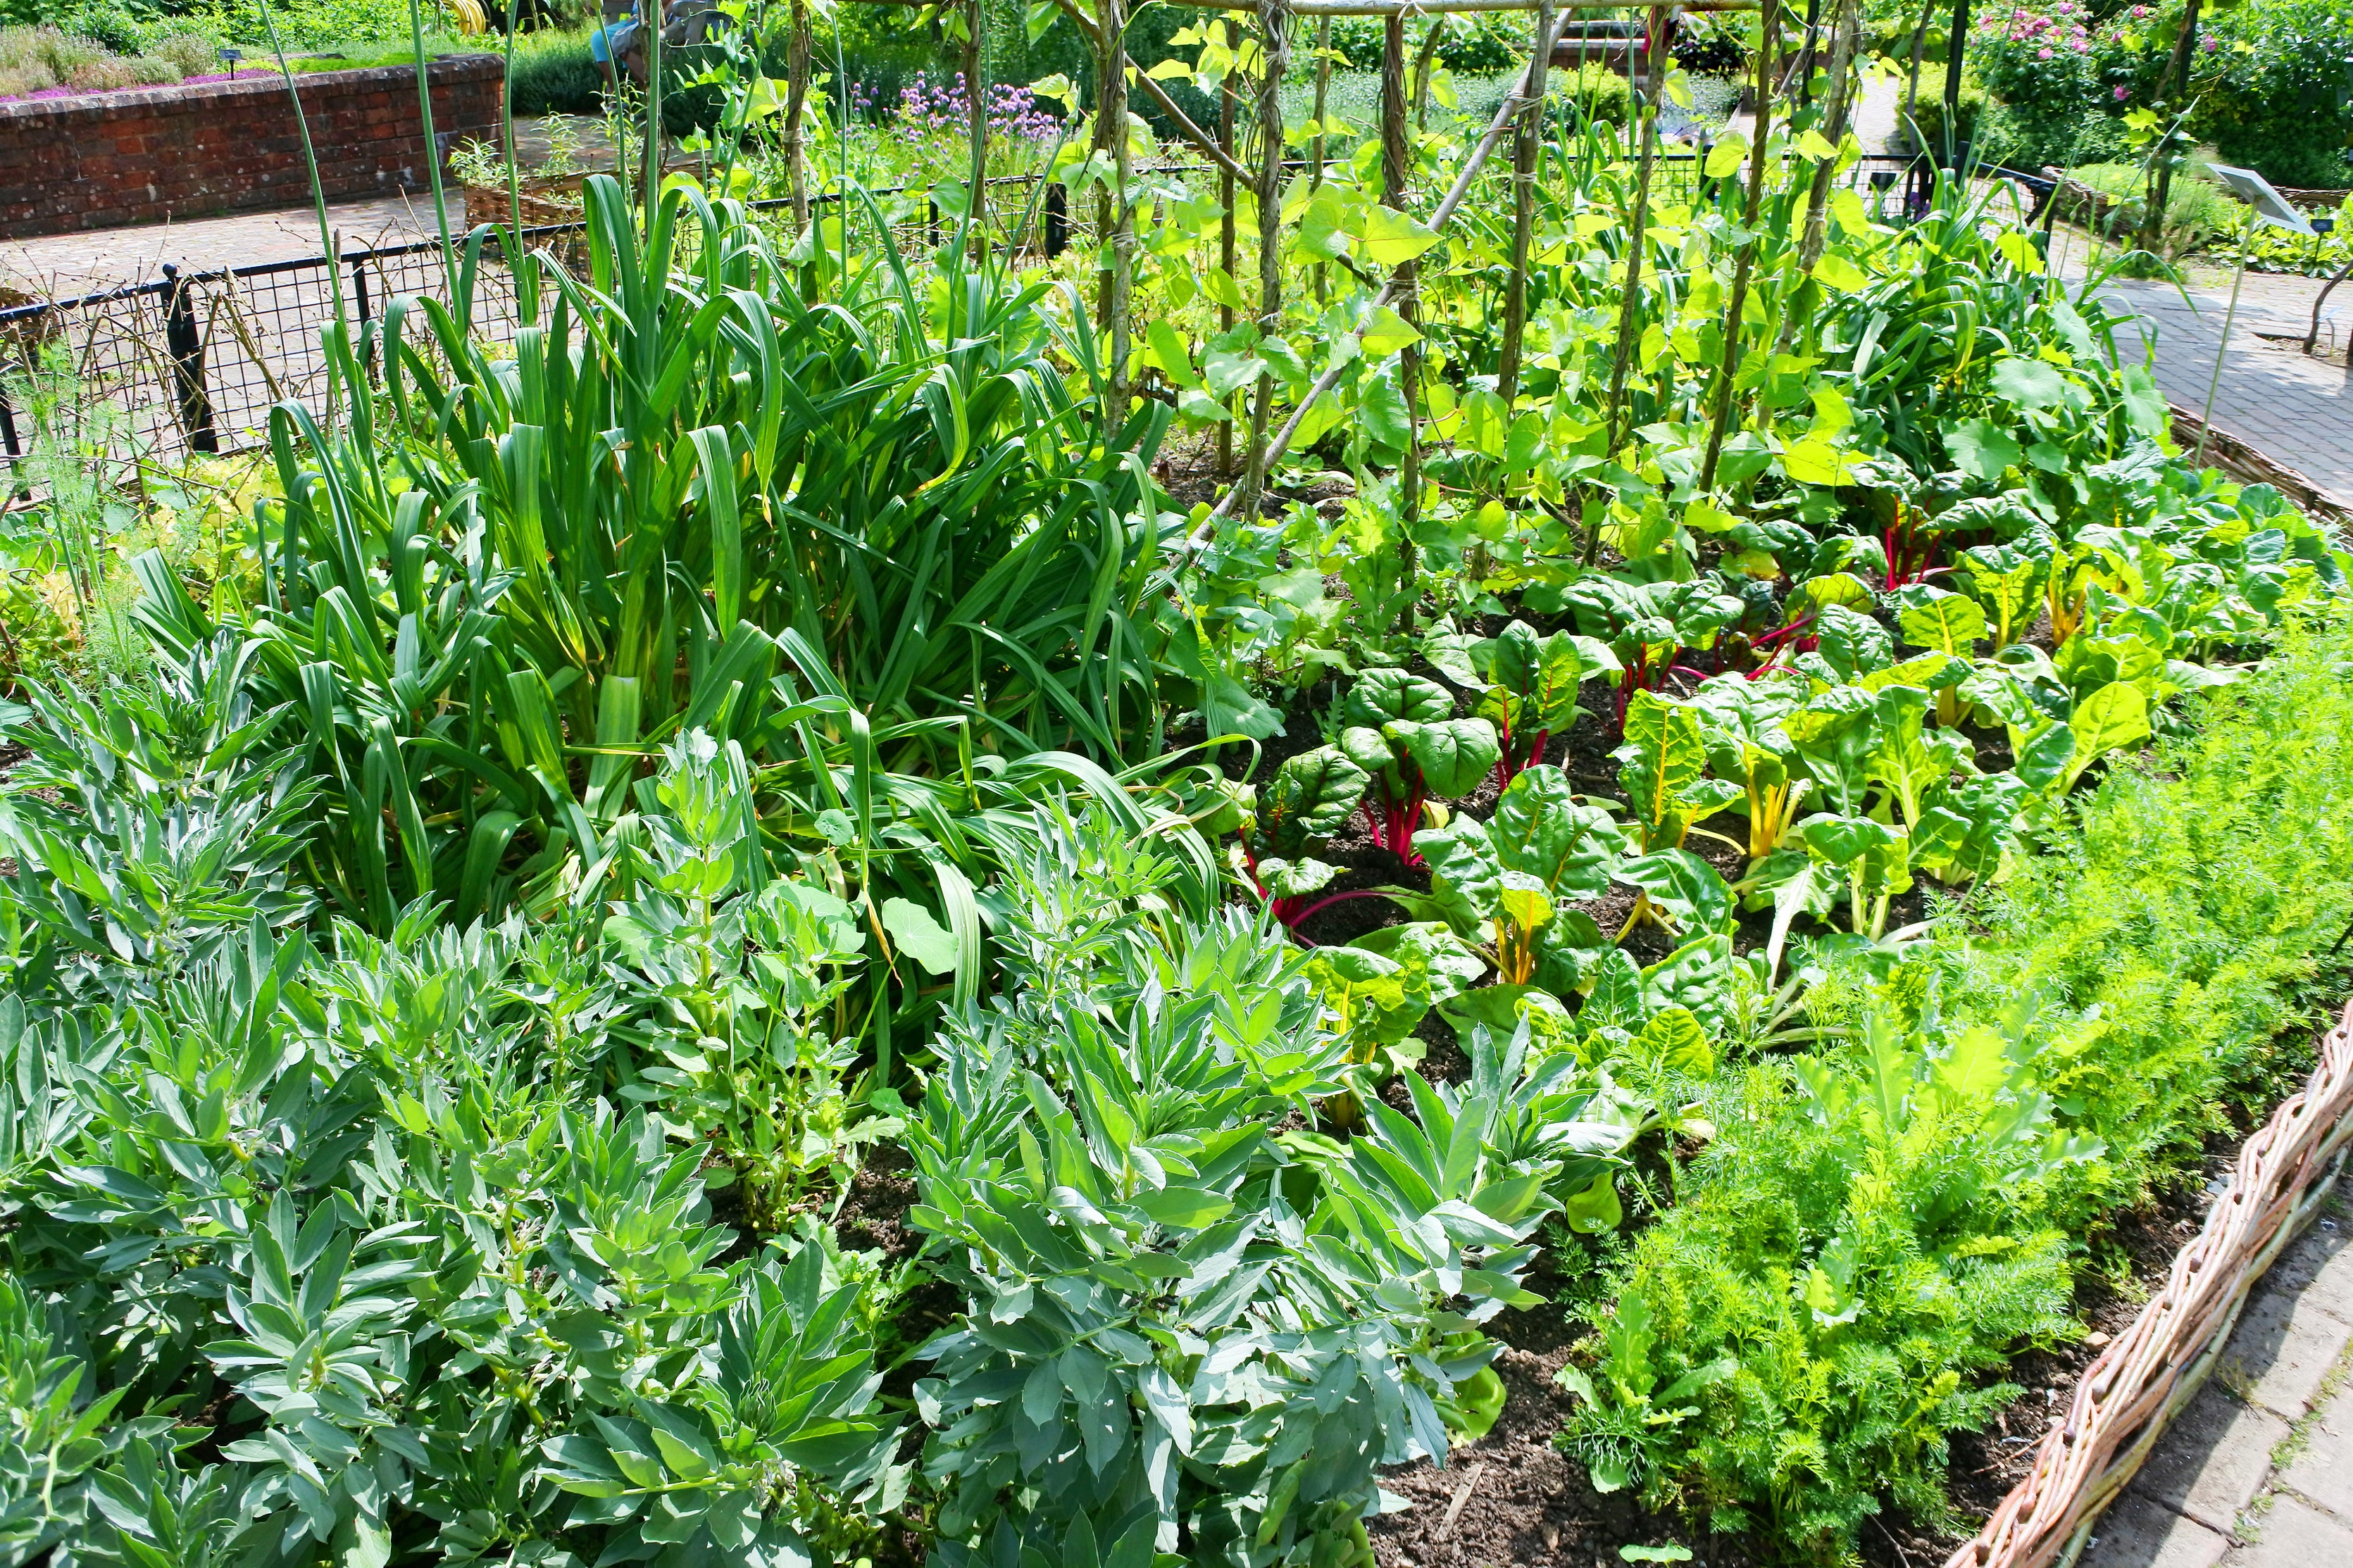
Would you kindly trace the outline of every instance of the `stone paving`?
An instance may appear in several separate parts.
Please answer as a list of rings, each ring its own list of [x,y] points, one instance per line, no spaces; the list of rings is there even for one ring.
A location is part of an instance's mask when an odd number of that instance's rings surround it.
[[[2249,272],[2243,281],[2214,407],[2213,423],[2300,471],[2347,506],[2353,506],[2353,373],[2344,363],[2303,355],[2293,343],[2280,347],[2264,336],[2304,338],[2322,279]],[[2194,264],[2182,286],[2150,280],[2110,279],[2096,294],[2115,310],[2138,316],[2137,329],[2155,348],[2157,381],[2170,401],[2197,413],[2205,404],[2232,291],[2230,273]],[[2331,293],[2323,311],[2320,346],[2341,349],[2353,335],[2353,281]],[[2053,240],[2054,262],[2063,275],[2080,284],[2090,242],[2085,235],[2062,232]],[[2119,332],[2119,347],[2129,354],[2138,348],[2130,327]]]
[[[2353,1395],[2345,1390],[2353,1378],[2353,1210],[2341,1193],[2327,1202],[2318,1224],[2277,1260],[2244,1309],[2213,1376],[2177,1419],[2124,1494],[2098,1521],[2080,1568],[2353,1568]]]

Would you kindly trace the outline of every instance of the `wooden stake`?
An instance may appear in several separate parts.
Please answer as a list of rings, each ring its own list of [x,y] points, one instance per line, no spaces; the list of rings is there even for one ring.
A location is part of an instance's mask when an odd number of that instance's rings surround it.
[[[2168,90],[2167,106],[2175,114],[2175,124],[2167,126],[2167,142],[2180,119],[2179,102],[2187,94],[2201,7],[2200,0],[2188,0],[2167,74]],[[2156,256],[2162,242],[2165,211],[2168,203],[2173,163],[2168,145],[2160,142],[2155,162],[2153,188],[2146,205],[2138,247]]]
[[[1326,144],[1323,125],[1326,110],[1330,73],[1330,18],[1320,18],[1317,24],[1314,110],[1317,130],[1311,147],[1310,190],[1319,189],[1324,181]],[[1319,260],[1312,269],[1314,296],[1319,305],[1326,300],[1328,287],[1327,264]]]
[[[1261,154],[1254,196],[1260,233],[1260,309],[1258,326],[1262,338],[1278,334],[1282,323],[1281,251],[1282,227],[1282,180],[1285,133],[1279,92],[1289,59],[1289,26],[1283,0],[1260,0],[1262,66],[1257,108],[1257,131]],[[1274,397],[1271,373],[1262,372],[1257,381],[1250,414],[1250,445],[1240,504],[1246,515],[1256,516],[1268,470],[1268,437]]]
[[[970,180],[966,198],[966,225],[970,241],[973,264],[978,268],[987,253],[987,118],[983,48],[986,22],[986,0],[967,0],[964,20],[966,33],[963,49],[964,73],[967,99],[971,162]]]
[[[1645,32],[1645,65],[1634,205],[1631,216],[1620,310],[1605,416],[1606,455],[1612,459],[1623,438],[1620,422],[1624,408],[1627,376],[1636,347],[1634,329],[1638,313],[1651,184],[1655,160],[1659,88],[1664,78],[1661,59],[1664,42],[1666,6],[1651,6]],[[1582,560],[1588,565],[1597,560],[1601,535],[1599,519],[1588,531]]]
[[[1220,79],[1219,97],[1218,143],[1229,165],[1220,171],[1219,190],[1221,211],[1219,237],[1219,265],[1230,280],[1237,271],[1237,180],[1234,172],[1235,123],[1238,100],[1234,70],[1230,65]],[[1216,473],[1222,479],[1233,474],[1233,422],[1229,416],[1220,421],[1217,430]],[[1229,56],[1238,58],[1240,52],[1239,30],[1230,15],[1223,20],[1224,39]],[[1221,330],[1229,332],[1237,321],[1234,307],[1220,303],[1218,315]]]
[[[1710,435],[1698,483],[1701,492],[1712,492],[1718,468],[1740,360],[1744,314],[1757,248],[1767,143],[1769,139],[1772,38],[1778,23],[1778,0],[1765,0],[1755,79],[1756,110],[1755,140],[1751,147],[1742,227],[1745,236],[1736,260],[1725,318],[1720,360],[1711,397]]]
[[[1532,58],[1530,89],[1534,100],[1519,115],[1514,129],[1514,217],[1511,271],[1507,288],[1497,392],[1508,409],[1515,397],[1521,367],[1525,321],[1536,165],[1541,145],[1543,102],[1547,60],[1540,56]],[[1552,13],[1548,5],[1538,11],[1534,36],[1539,42],[1552,31]]]
[[[787,55],[788,83],[784,146],[787,163],[794,232],[797,236],[805,232],[809,217],[803,129],[806,100],[810,75],[811,46],[809,21],[805,0],[793,0]]]
[[[1398,543],[1399,633],[1411,633],[1419,549],[1415,540],[1419,516],[1419,343],[1409,343],[1399,355],[1400,389],[1407,414],[1407,442],[1398,473],[1400,538]],[[1383,205],[1402,211],[1411,167],[1407,131],[1407,89],[1403,13],[1386,16],[1381,84]],[[1398,316],[1409,325],[1418,324],[1418,265],[1409,258],[1394,268],[1390,280]]]
[[[1122,0],[1101,0],[1097,57],[1098,77],[1094,149],[1111,154],[1113,170],[1113,188],[1098,195],[1098,240],[1103,258],[1098,302],[1099,325],[1108,343],[1110,420],[1114,430],[1125,421],[1129,391],[1130,287],[1134,229],[1127,193],[1131,167],[1124,38],[1124,19]]]

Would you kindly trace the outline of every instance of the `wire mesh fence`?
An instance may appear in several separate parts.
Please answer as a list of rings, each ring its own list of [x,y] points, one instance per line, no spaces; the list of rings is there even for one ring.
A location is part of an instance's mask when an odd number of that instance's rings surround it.
[[[321,333],[338,315],[360,333],[397,297],[430,297],[448,303],[449,279],[438,239],[192,274],[165,266],[161,280],[0,310],[0,368],[63,363],[79,404],[111,406],[132,455],[153,461],[251,450],[266,443],[271,406],[290,399],[317,409],[323,404],[327,370]],[[984,230],[998,248],[1047,258],[1097,244],[1094,201],[1069,199],[1062,185],[1029,174],[992,180],[984,186]],[[813,215],[840,224],[828,241],[850,257],[871,256],[881,241],[878,216],[902,255],[930,250],[955,238],[958,223],[919,187],[873,191],[871,203],[828,194],[811,198]],[[1922,165],[1910,158],[1869,155],[1847,169],[1844,181],[1870,195],[1874,216],[1898,219],[1918,196]],[[486,264],[476,271],[469,319],[475,335],[491,343],[511,342],[520,321],[512,275],[501,265]],[[1717,183],[1704,175],[1704,151],[1662,154],[1658,188],[1662,199],[1704,199]],[[577,274],[588,268],[583,222],[526,226],[524,243],[552,252]],[[31,437],[0,382],[0,461],[22,458]],[[780,244],[789,237],[789,200],[748,203],[756,221],[774,226]],[[1215,173],[1208,164],[1163,164],[1138,173],[1187,178]]]

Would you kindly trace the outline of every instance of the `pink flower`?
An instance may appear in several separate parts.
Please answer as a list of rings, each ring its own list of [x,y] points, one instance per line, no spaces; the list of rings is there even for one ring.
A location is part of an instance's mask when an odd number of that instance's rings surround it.
[[[2054,51],[2051,47],[2045,47],[2038,50],[2037,58],[2041,59],[2048,59],[2053,58]]]
[[[2207,52],[2212,52],[2220,48],[2220,41],[2216,38],[2210,37],[2202,40],[2202,47]]]
[[[2114,98],[2116,101],[2125,101],[2128,96],[2127,87],[2120,84],[2114,89]]]

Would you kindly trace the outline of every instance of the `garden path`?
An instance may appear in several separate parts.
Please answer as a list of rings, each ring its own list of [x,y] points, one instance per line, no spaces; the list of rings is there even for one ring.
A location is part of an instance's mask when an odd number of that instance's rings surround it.
[[[41,298],[67,298],[159,279],[165,262],[193,271],[317,257],[321,250],[315,211],[307,207],[47,237],[0,244],[0,283]],[[429,194],[329,205],[327,221],[345,250],[405,244],[430,237],[436,226]]]
[[[2353,368],[2297,353],[2321,279],[2249,272],[2244,280],[2214,404],[2213,423],[2301,472],[2342,503],[2353,507]],[[2195,413],[2204,405],[2231,295],[2231,273],[2193,262],[2181,288],[2154,280],[2113,279],[2099,289],[2100,298],[2136,316],[2155,342],[2157,380],[2170,401]],[[2333,293],[2323,313],[2320,342],[2341,355],[2353,332],[2353,284]],[[2080,286],[2090,242],[2085,235],[2063,231],[2052,244],[2060,274]],[[2296,341],[2284,347],[2268,339],[2285,335]],[[2128,328],[2119,347],[2133,352]]]
[[[66,298],[159,279],[167,261],[188,270],[207,270],[319,256],[319,226],[312,208],[305,207],[62,235],[0,244],[0,284],[41,298]],[[435,237],[437,226],[429,193],[420,192],[329,205],[328,223],[345,250],[407,244]],[[556,116],[517,119],[514,136],[526,172],[543,165],[562,146],[601,165],[612,156],[606,123],[599,116]]]
[[[2353,1399],[2344,1389],[2353,1372],[2353,1209],[2341,1194],[2328,1201],[2316,1227],[2281,1257],[2242,1310],[2214,1377],[2175,1421],[2124,1495],[2097,1521],[2082,1568],[2310,1568],[2353,1563]]]

